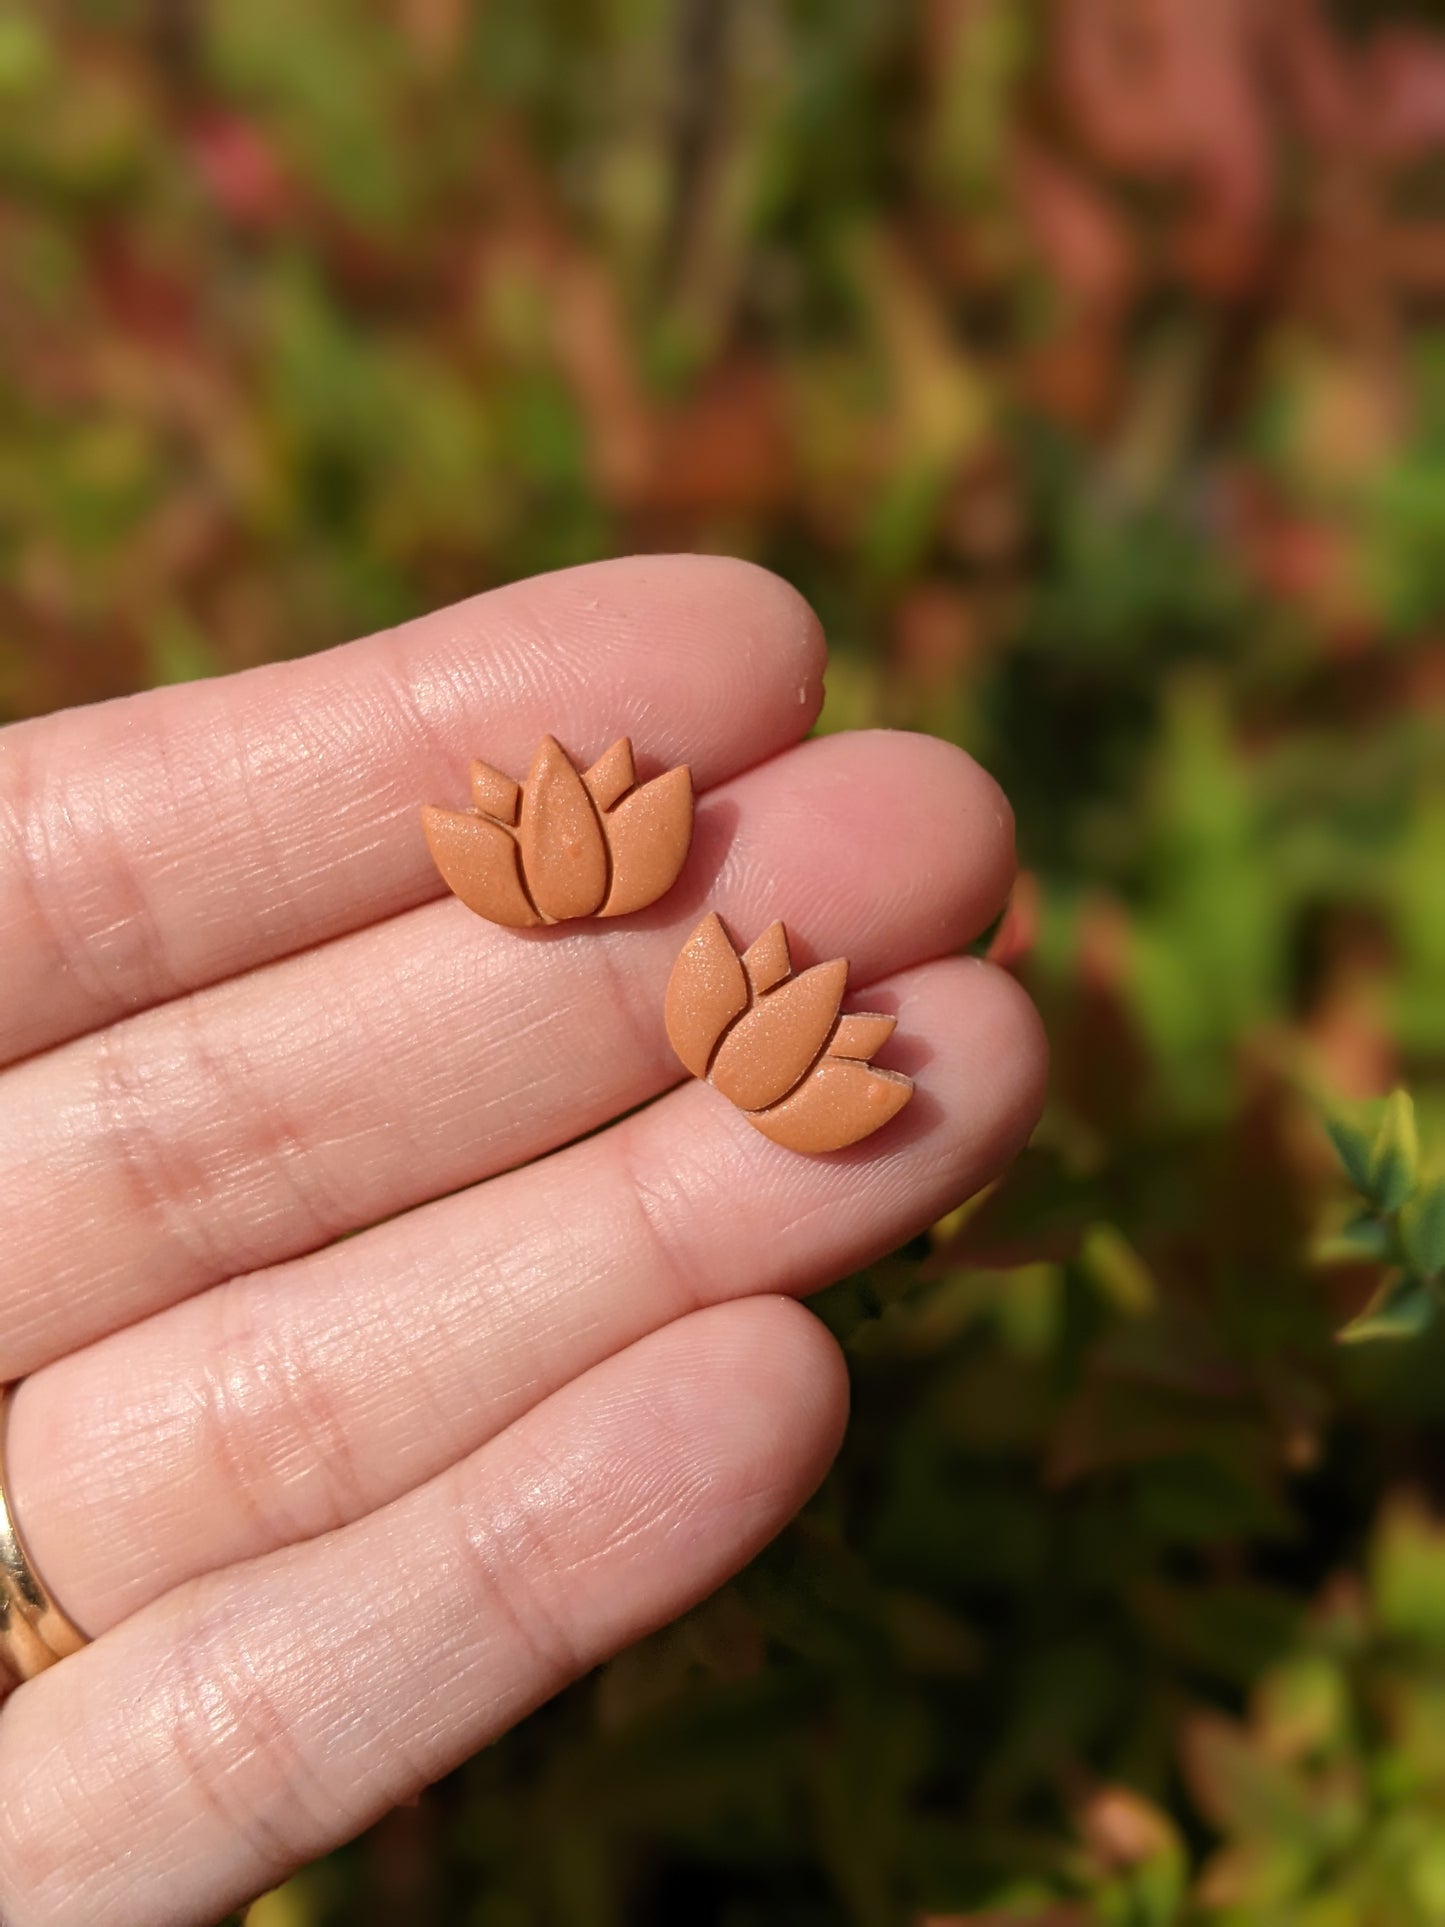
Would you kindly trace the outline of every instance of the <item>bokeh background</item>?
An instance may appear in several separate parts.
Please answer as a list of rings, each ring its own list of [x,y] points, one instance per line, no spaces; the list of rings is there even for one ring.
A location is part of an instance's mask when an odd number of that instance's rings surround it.
[[[1445,29],[1436,6],[1285,0],[24,0],[0,13],[0,714],[7,718],[317,648],[513,576],[632,548],[733,549],[778,568],[815,601],[833,641],[826,728],[901,723],[966,744],[1012,791],[1026,876],[992,947],[1038,996],[1055,1041],[1055,1089],[1033,1150],[994,1194],[819,1303],[851,1354],[857,1415],[839,1467],[799,1525],[724,1595],[576,1688],[466,1770],[251,1910],[254,1927],[433,1921],[488,1927],[1088,1927],[1397,1927],[1445,1918],[1445,1342],[1432,1324],[1445,1218],[1445,736]],[[1374,1293],[1361,1343],[1336,1338]]]

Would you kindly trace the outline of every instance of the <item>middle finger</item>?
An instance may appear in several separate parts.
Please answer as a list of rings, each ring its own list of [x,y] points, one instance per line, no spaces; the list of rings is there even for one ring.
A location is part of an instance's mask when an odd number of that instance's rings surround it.
[[[279,1261],[540,1155],[654,1096],[679,1076],[660,1023],[662,989],[681,941],[710,903],[748,940],[781,915],[827,954],[848,953],[855,983],[951,950],[975,935],[1001,905],[1013,872],[1010,817],[997,786],[962,753],[931,738],[880,733],[826,739],[791,751],[701,800],[694,855],[678,888],[655,910],[620,926],[524,937],[486,923],[449,899],[153,1011],[10,1070],[0,1077],[0,1190],[9,1204],[0,1383],[26,1374],[70,1350],[240,1273]]]
[[[887,1134],[837,1158],[803,1158],[769,1143],[713,1091],[693,1082],[585,1142],[296,1262],[232,1282],[57,1363],[20,1388],[10,1419],[10,1492],[37,1563],[72,1615],[97,1632],[188,1577],[333,1530],[388,1502],[468,1453],[579,1374],[689,1310],[748,1294],[805,1291],[903,1241],[1001,1168],[1031,1129],[1041,1099],[1044,1057],[1038,1021],[1024,993],[1000,971],[971,959],[928,964],[863,992],[868,1005],[897,1013],[900,1028],[883,1061],[920,1073],[917,1098]]]

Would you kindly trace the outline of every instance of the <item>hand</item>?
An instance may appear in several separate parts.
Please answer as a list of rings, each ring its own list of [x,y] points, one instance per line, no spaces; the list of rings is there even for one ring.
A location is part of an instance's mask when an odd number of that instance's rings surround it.
[[[933,739],[877,732],[799,744],[820,706],[823,640],[794,592],[746,564],[640,557],[519,584],[331,653],[17,725],[0,735],[0,1181],[5,1204],[0,1380],[22,1379],[9,1424],[9,1492],[38,1571],[94,1642],[15,1691],[0,1713],[0,1917],[11,1927],[208,1922],[413,1796],[580,1673],[706,1595],[768,1541],[821,1479],[845,1423],[845,1371],[826,1331],[791,1301],[915,1234],[1004,1166],[1036,1120],[1045,1067],[1037,1017],[1009,977],[950,956],[1002,907],[1013,873],[1010,814],[994,783],[961,753]],[[746,940],[781,915],[802,951],[851,958],[851,990],[900,1017],[882,1063],[917,1073],[916,1099],[882,1136],[817,1161],[772,1146],[713,1090],[681,1079],[660,1020],[671,960],[707,905]],[[522,935],[486,924],[444,893],[421,838],[418,805],[463,800],[472,755],[520,774],[544,731],[586,757],[631,732],[645,771],[690,761],[700,793],[693,853],[678,887],[638,917]]]

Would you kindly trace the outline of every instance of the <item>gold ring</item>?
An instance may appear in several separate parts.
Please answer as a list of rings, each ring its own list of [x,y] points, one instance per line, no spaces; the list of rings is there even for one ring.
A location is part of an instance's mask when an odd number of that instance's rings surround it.
[[[8,1497],[5,1440],[15,1386],[0,1387],[0,1664],[10,1674],[9,1687],[30,1678],[79,1650],[88,1641],[79,1628],[68,1618],[45,1587],[27,1553]]]

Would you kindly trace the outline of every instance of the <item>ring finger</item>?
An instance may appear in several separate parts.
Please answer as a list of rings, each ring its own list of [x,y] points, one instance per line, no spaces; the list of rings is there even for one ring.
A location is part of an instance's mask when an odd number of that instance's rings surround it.
[[[1014,858],[1007,811],[996,785],[961,752],[929,738],[880,733],[831,738],[790,751],[707,796],[699,807],[697,849],[677,890],[630,925],[526,939],[482,922],[453,901],[440,902],[151,1012],[0,1075],[0,1191],[7,1203],[0,1381],[21,1376],[84,1343],[237,1274],[280,1261],[542,1154],[654,1096],[680,1075],[657,1016],[672,959],[707,903],[751,934],[782,913],[813,943],[849,952],[856,982],[941,954],[972,938],[1003,903]]]
[[[74,1617],[95,1633],[190,1576],[328,1531],[382,1505],[462,1457],[576,1375],[689,1310],[746,1294],[807,1291],[903,1241],[994,1174],[1020,1148],[1041,1103],[1045,1051],[1033,1008],[1009,978],[981,963],[957,960],[927,965],[867,992],[869,1005],[898,1011],[900,1035],[883,1059],[919,1075],[916,1101],[887,1135],[838,1157],[808,1160],[770,1144],[712,1090],[690,1083],[604,1132],[536,1164],[420,1209],[319,1254],[233,1282],[58,1362],[22,1386],[11,1416],[12,1496],[38,1566]]]

